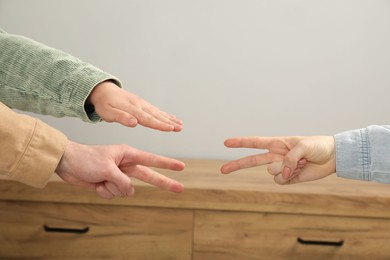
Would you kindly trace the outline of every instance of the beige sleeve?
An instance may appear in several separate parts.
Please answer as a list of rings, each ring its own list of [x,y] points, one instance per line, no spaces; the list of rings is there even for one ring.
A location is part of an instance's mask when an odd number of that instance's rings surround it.
[[[25,115],[19,114],[10,109],[2,103],[0,103],[0,174],[4,174],[15,180],[28,185],[41,188],[46,185],[50,177],[54,172],[63,154],[65,146],[68,140],[64,134],[35,118]]]

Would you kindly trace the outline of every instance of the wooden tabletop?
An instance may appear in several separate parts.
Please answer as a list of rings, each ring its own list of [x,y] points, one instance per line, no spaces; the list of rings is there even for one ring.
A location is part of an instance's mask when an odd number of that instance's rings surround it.
[[[390,185],[343,179],[333,175],[321,180],[305,183],[289,185],[279,185],[275,183],[264,167],[256,167],[235,172],[228,175],[222,175],[219,170],[224,161],[208,160],[181,159],[186,163],[186,169],[181,172],[158,170],[162,173],[183,183],[186,190],[180,194],[168,192],[134,179],[135,195],[130,198],[116,198],[112,200],[105,200],[98,197],[95,192],[63,183],[55,174],[45,189],[37,189],[9,180],[4,177],[0,178],[0,200],[12,200],[58,202],[115,205],[125,205],[193,209],[233,210],[259,212],[300,213],[308,214],[357,216],[384,217],[390,217]]]

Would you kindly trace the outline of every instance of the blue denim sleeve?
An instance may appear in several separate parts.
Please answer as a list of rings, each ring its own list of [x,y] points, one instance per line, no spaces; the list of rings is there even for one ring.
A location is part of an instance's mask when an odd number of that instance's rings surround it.
[[[343,132],[335,135],[336,155],[336,172],[337,176],[351,179],[355,179],[385,183],[390,183],[390,126],[381,126],[373,125],[365,128]]]

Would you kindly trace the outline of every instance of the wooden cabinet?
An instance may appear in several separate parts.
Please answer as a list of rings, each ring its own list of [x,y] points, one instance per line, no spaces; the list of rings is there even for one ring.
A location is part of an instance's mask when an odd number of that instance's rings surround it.
[[[219,169],[223,162],[207,160],[185,160],[187,166],[185,171],[180,173],[165,171],[160,172],[184,183],[186,192],[179,194],[167,192],[135,180],[136,194],[133,198],[100,199],[94,192],[66,184],[54,176],[45,189],[35,189],[4,178],[0,179],[0,259],[193,259],[197,260],[212,259],[390,259],[390,189],[388,185],[341,179],[333,176],[314,182],[283,186],[275,184],[264,168],[258,167],[227,175],[220,174]]]
[[[74,259],[159,259],[191,259],[193,214],[191,210],[115,206],[105,206],[95,205],[36,202],[0,202],[0,253],[1,257],[14,259],[23,257],[27,259],[53,258]]]
[[[390,253],[390,219],[357,218],[349,217],[321,216],[289,214],[258,213],[215,211],[196,211],[195,216],[194,259],[257,259],[261,258],[272,259],[389,259]]]

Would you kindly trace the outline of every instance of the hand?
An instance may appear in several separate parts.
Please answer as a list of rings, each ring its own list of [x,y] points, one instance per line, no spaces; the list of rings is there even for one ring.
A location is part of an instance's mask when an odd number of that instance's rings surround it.
[[[106,122],[117,122],[125,126],[134,127],[138,124],[154,129],[164,131],[173,131],[177,132],[182,130],[182,122],[173,116],[161,111],[157,108],[141,98],[120,88],[110,81],[104,81],[96,86],[92,91],[88,99],[88,100],[94,107],[97,114]]]
[[[334,173],[336,169],[335,156],[335,146],[333,136],[303,137],[297,137],[253,137],[233,138],[225,140],[225,146],[232,148],[245,148],[268,149],[267,153],[250,156],[229,162],[223,165],[221,169],[222,173],[226,174],[240,169],[262,165],[267,165],[267,169],[270,174],[274,176],[275,182],[281,184],[296,183],[310,181],[320,179]]]
[[[88,146],[69,141],[61,160],[57,167],[56,172],[65,182],[75,185],[90,188],[94,188],[99,195],[104,198],[110,199],[116,196],[133,196],[134,190],[130,177],[133,177],[166,190],[179,193],[183,191],[183,185],[180,183],[156,172],[148,167],[154,167],[179,171],[184,170],[184,163],[173,159],[164,157],[141,151],[125,145]]]

